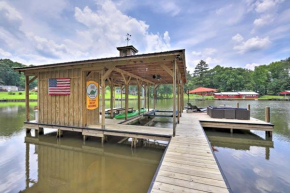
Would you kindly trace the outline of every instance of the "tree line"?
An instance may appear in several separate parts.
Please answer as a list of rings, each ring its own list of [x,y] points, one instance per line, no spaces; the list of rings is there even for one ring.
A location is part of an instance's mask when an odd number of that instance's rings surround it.
[[[21,74],[13,70],[15,69],[12,68],[19,67],[27,67],[27,66],[17,62],[14,62],[8,59],[0,59],[0,85],[18,86],[19,87],[22,89],[26,88],[25,87],[25,77],[22,72]],[[33,88],[37,86],[37,81],[35,81],[30,84],[30,88]]]
[[[254,70],[251,70],[243,68],[223,67],[219,65],[215,66],[213,69],[209,69],[208,65],[205,61],[201,60],[197,65],[193,73],[187,72],[187,83],[185,86],[185,90],[191,90],[198,87],[203,87],[216,88],[219,92],[232,91],[253,91],[257,92],[261,95],[274,95],[282,91],[286,90],[290,90],[290,57],[287,59],[270,63],[269,65],[264,65],[256,66]]]
[[[269,94],[276,94],[279,92],[286,90],[290,90],[290,57],[284,60],[273,62],[268,65],[262,65],[258,66],[253,70],[242,68],[225,67],[218,65],[211,69],[209,69],[208,64],[202,60],[197,64],[193,73],[189,71],[187,73],[187,82],[185,85],[185,92],[201,86],[203,87],[216,88],[221,92],[226,91],[255,91],[262,95]],[[6,59],[0,59],[0,85],[11,85],[23,88],[25,87],[25,76],[13,70],[14,67],[25,67],[26,65]],[[158,89],[158,98],[172,98],[172,85],[160,85]],[[30,88],[33,88],[37,86],[37,81],[30,84]],[[133,85],[129,89],[135,89]]]

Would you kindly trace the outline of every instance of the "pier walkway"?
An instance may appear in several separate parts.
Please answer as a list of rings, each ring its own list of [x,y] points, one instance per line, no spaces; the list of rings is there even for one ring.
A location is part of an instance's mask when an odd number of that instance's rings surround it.
[[[209,143],[198,118],[195,118],[194,114],[183,113],[180,122],[177,126],[176,131],[176,137],[172,137],[166,151],[153,180],[150,188],[148,192],[156,193],[163,192],[220,192],[218,193],[229,192],[229,190],[222,175]]]

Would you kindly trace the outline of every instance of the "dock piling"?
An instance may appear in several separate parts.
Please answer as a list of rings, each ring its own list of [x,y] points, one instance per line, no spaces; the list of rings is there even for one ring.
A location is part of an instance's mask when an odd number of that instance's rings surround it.
[[[236,106],[236,108],[239,108],[239,103],[237,101]]]
[[[38,133],[39,135],[43,135],[44,133],[44,128],[39,128]]]
[[[269,123],[270,121],[270,107],[266,106],[265,111],[265,121]]]
[[[251,111],[250,110],[250,104],[247,105],[247,110]]]

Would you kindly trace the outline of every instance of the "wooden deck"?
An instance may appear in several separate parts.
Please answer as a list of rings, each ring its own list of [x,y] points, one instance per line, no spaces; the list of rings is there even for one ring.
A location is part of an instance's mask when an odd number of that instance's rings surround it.
[[[194,114],[183,113],[180,122],[177,126],[176,131],[176,136],[171,139],[163,158],[160,163],[159,168],[148,192],[206,192],[229,192],[229,190],[222,175],[209,143],[198,118],[195,117]]]
[[[212,118],[208,115],[205,113],[192,113],[192,116],[196,117],[200,122],[203,127],[215,128],[230,129],[252,130],[272,131],[273,131],[274,125],[270,123],[260,120],[256,119],[251,117],[250,120],[246,120],[228,119],[222,119]]]

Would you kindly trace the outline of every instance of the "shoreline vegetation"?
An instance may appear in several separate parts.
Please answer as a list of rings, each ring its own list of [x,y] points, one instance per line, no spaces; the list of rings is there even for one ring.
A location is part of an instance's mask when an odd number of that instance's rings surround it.
[[[216,99],[212,96],[205,96],[203,97],[199,95],[191,94],[190,93],[189,98],[190,100],[282,100],[280,101],[290,100],[290,99],[289,97],[272,95],[266,95],[262,96],[257,99]],[[0,92],[0,102],[25,102],[25,95],[24,91],[19,91],[15,92]],[[29,97],[31,102],[32,101],[37,101],[37,92],[30,92]],[[137,95],[129,95],[129,100],[137,100]],[[105,96],[106,100],[110,100],[110,92],[107,91]],[[121,94],[115,94],[115,100],[121,100]],[[161,98],[159,97],[156,99],[172,99],[171,95],[167,95],[169,96],[165,98]],[[187,94],[184,94],[185,103],[186,102],[188,98]],[[123,97],[122,100],[125,100],[125,97],[123,93]],[[141,97],[141,100],[143,100],[143,97]],[[152,98],[152,96],[149,97]]]

